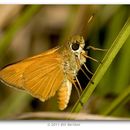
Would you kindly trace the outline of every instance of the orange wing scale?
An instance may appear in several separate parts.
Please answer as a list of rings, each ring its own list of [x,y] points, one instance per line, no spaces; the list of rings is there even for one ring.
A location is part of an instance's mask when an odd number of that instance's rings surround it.
[[[12,87],[18,88],[19,89],[23,89],[22,81],[22,77],[25,70],[28,66],[34,62],[35,61],[30,61],[26,63],[22,62],[21,62],[17,64],[15,64],[8,66],[0,71],[0,80],[4,83]]]
[[[61,58],[57,48],[50,50],[39,55],[32,57],[26,59],[16,64],[15,64],[8,66],[0,71],[0,80],[4,82],[4,83],[8,85],[19,89],[23,89],[25,90],[35,97],[36,97],[43,101],[55,95],[56,92],[60,87],[64,79],[64,75],[62,67],[62,58]]]
[[[27,70],[24,73],[24,78],[23,76],[24,82],[24,88],[32,95],[38,98],[43,101],[44,101],[51,97],[55,95],[56,92],[60,87],[63,82],[64,78],[64,74],[62,69],[61,64],[55,63],[56,61],[56,59],[51,58],[53,59],[47,59],[49,60],[45,61],[46,60],[39,62],[39,66],[38,67],[37,63],[32,64],[34,65],[29,66]],[[42,66],[40,70],[39,68],[40,64]],[[52,65],[49,64],[52,63]],[[47,63],[44,63],[45,62]]]

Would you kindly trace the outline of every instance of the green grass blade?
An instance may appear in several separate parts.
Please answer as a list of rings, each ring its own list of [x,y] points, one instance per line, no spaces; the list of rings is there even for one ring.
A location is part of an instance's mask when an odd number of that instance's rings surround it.
[[[89,82],[87,86],[83,92],[81,96],[81,100],[84,105],[88,100],[90,96],[91,96],[97,85],[100,81],[101,79],[104,75],[110,65],[121,48],[127,39],[130,35],[130,18],[129,18],[124,26],[115,40],[112,45],[110,49],[109,49],[102,62],[102,64],[100,64],[93,77],[92,76],[92,81],[95,83],[93,84]],[[82,107],[79,101],[77,101],[77,102],[74,107],[73,106],[72,112],[79,112],[82,108]]]
[[[25,25],[26,25],[29,20],[31,19],[34,14],[36,14],[36,13],[41,7],[41,5],[30,5],[32,6],[28,6],[26,10],[17,18],[7,30],[4,34],[4,35],[0,40],[0,58],[2,55],[8,47],[9,46],[12,39],[19,30],[20,29]]]
[[[119,57],[117,58],[121,60],[116,61],[116,59],[115,58],[115,62],[113,62],[109,68],[109,71],[107,71],[103,78],[102,82],[100,82],[98,86],[100,86],[101,87],[97,87],[96,92],[97,93],[99,94],[97,95],[104,96],[110,93],[117,93],[117,90],[119,93],[121,89],[117,88],[122,85],[117,85],[118,83],[120,84],[119,79],[120,78],[124,79],[123,74],[121,77],[120,75],[121,73],[120,72],[126,73],[127,72],[123,70],[128,68],[126,67],[121,69],[120,66],[121,66],[123,62],[125,67],[127,65],[126,61],[124,64],[124,54],[126,55],[125,53],[121,52],[120,51],[121,57],[119,54],[115,57]],[[111,46],[110,43],[114,43],[113,42],[122,28],[124,24],[126,21],[125,16],[126,12],[126,8],[125,8],[121,6],[116,13],[107,26],[106,34],[106,38],[104,42],[104,48],[109,48]],[[125,43],[125,45],[129,50],[127,43]],[[123,49],[124,47],[120,50],[123,51],[121,50],[127,51]],[[126,84],[122,86],[127,86]],[[117,74],[116,78],[115,75],[115,74]],[[105,86],[105,89],[102,88]],[[93,53],[92,53],[93,55],[95,54]],[[98,53],[101,54],[103,53]],[[97,56],[99,57],[98,54]]]
[[[101,114],[106,115],[110,115],[121,103],[125,103],[123,101],[129,96],[130,92],[130,86],[126,89],[125,90],[118,98],[117,98],[109,105],[108,109],[107,109]],[[127,101],[127,100],[126,99],[126,101]]]

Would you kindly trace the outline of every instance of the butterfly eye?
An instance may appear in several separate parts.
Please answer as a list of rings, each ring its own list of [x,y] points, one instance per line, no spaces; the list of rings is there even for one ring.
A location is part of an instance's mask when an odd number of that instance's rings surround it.
[[[77,43],[73,43],[72,45],[72,49],[75,51],[79,49],[79,44]]]

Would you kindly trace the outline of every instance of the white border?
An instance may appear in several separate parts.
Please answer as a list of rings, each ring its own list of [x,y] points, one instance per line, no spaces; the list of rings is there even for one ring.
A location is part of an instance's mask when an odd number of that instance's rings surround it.
[[[130,1],[128,0],[0,0],[0,4],[130,4]]]
[[[130,130],[130,122],[118,122],[114,121],[108,122],[104,121],[90,122],[86,121],[81,122],[79,121],[80,126],[61,126],[61,123],[64,123],[64,121],[31,121],[25,121],[21,122],[17,121],[3,122],[1,120],[0,124],[0,128],[4,130],[25,130],[30,128],[30,130],[43,130],[50,129],[54,130],[55,129],[59,130],[63,129],[67,130],[78,129],[96,130],[111,130],[109,129],[116,130]],[[129,4],[130,2],[130,1],[126,0],[91,0],[0,0],[0,4]],[[58,126],[48,126],[48,123],[52,123],[54,122],[60,125]],[[73,121],[68,121],[65,123],[69,122],[69,123]]]
[[[34,119],[31,123],[31,121],[18,122],[20,121],[13,121],[0,123],[0,128],[4,130],[29,130],[27,129],[32,130],[48,130],[46,129],[52,130],[56,129],[57,130],[73,130],[71,129],[80,130],[78,129],[86,130],[84,129],[91,130],[111,130],[109,129],[114,130],[130,130],[130,122],[128,121],[125,122],[121,121],[120,122],[114,121],[109,122],[105,121],[91,121],[93,122],[89,121],[50,121],[52,120],[48,121],[34,121]],[[81,125],[78,126],[74,126],[73,124],[76,123]],[[53,124],[53,126],[52,126],[49,124]],[[69,123],[70,125],[67,124]]]

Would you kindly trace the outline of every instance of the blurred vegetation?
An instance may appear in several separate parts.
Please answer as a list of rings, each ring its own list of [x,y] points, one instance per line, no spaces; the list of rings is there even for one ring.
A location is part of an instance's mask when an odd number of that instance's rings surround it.
[[[101,48],[105,48],[109,49],[116,38],[129,17],[130,6],[126,5],[0,5],[0,12],[1,10],[0,19],[0,68],[6,65],[20,60],[40,53],[51,48],[61,44],[64,44],[68,37],[76,34],[83,35],[86,41],[86,46],[90,45]],[[98,85],[93,93],[85,104],[81,111],[82,112],[93,114],[109,115],[119,117],[130,117],[130,98],[129,94],[130,90],[130,66],[130,43],[130,37],[129,37],[117,55]],[[24,92],[18,91],[0,83],[0,119],[9,119],[10,117],[14,117],[18,115],[26,112],[47,111],[59,111],[57,106],[56,97],[52,98],[44,103]],[[67,108],[65,111],[70,112],[78,99],[77,93],[73,87],[71,98]],[[88,53],[90,56],[96,58],[101,62],[106,52],[99,52],[90,50]],[[88,81],[84,75],[79,70],[78,77],[80,82],[83,89],[85,88],[88,83]],[[99,64],[93,62],[88,59],[86,65],[94,72],[95,72]],[[93,15],[94,16],[92,20],[88,23],[89,18]]]

